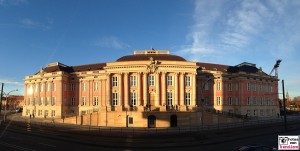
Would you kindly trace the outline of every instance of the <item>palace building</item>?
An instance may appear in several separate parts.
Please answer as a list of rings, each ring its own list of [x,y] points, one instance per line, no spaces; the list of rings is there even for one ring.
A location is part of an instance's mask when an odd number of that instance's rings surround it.
[[[210,111],[241,115],[249,117],[264,117],[275,116],[279,113],[278,96],[278,78],[267,74],[254,64],[245,62],[235,66],[224,65],[189,61],[179,56],[173,55],[167,50],[138,50],[132,55],[124,56],[113,62],[100,63],[74,66],[68,66],[58,62],[48,64],[36,74],[25,77],[25,91],[23,112],[22,116],[35,116],[35,118],[52,118],[59,119],[71,117],[76,117],[76,123],[79,116],[81,119],[94,117],[93,122],[98,121],[93,125],[108,126],[118,126],[157,127],[184,125],[199,125],[204,119],[208,120],[205,113]]]

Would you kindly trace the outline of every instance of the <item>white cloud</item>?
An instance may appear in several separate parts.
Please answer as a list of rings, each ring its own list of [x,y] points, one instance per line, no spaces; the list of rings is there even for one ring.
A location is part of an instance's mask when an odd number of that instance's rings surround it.
[[[113,36],[108,37],[102,38],[98,40],[95,43],[94,41],[94,45],[101,47],[103,47],[115,49],[120,49],[129,48],[130,46],[130,45],[123,42],[117,38]]]
[[[36,21],[34,21],[31,19],[26,18],[24,19],[19,20],[19,24],[20,23],[22,27],[27,28],[40,28],[44,30],[47,30],[51,28],[50,26],[43,24],[40,23]]]
[[[25,84],[23,82],[13,81],[4,79],[0,79],[0,83],[4,83],[4,85],[8,84],[11,85],[15,85],[22,86]]]

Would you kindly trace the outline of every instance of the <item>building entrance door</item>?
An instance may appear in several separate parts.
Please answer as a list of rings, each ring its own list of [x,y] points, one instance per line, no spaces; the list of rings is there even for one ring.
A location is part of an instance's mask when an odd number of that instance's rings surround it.
[[[155,128],[156,126],[156,117],[154,115],[150,115],[149,117],[148,115],[148,128]]]
[[[170,127],[177,127],[177,115],[171,115],[170,120]]]

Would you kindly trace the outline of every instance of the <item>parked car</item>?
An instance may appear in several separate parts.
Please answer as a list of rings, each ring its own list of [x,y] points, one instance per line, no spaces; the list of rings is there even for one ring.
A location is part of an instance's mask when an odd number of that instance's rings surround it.
[[[23,108],[17,108],[16,111],[16,113],[21,113],[23,110]]]
[[[241,146],[236,149],[236,151],[278,151],[277,148],[272,147],[263,145],[244,145],[246,146]]]

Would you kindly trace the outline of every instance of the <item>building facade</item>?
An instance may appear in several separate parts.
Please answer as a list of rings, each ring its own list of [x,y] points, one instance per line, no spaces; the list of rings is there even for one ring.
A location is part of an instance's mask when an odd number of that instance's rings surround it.
[[[106,126],[108,121],[107,119],[110,113],[126,113],[126,119],[125,126],[132,120],[128,114],[135,114],[135,121],[141,118],[148,118],[148,127],[152,120],[149,121],[150,112],[156,115],[151,118],[158,118],[163,117],[167,114],[173,117],[180,113],[185,113],[195,114],[195,117],[202,116],[204,111],[211,110],[249,116],[260,117],[276,116],[279,112],[278,99],[278,78],[265,73],[254,64],[248,63],[243,63],[233,66],[196,62],[190,62],[179,56],[173,55],[167,50],[135,50],[133,55],[124,56],[113,62],[101,63],[76,66],[68,66],[58,62],[49,64],[37,73],[33,75],[25,77],[25,94],[23,116],[35,115],[35,117],[44,118],[60,118],[90,114],[106,114]]]

